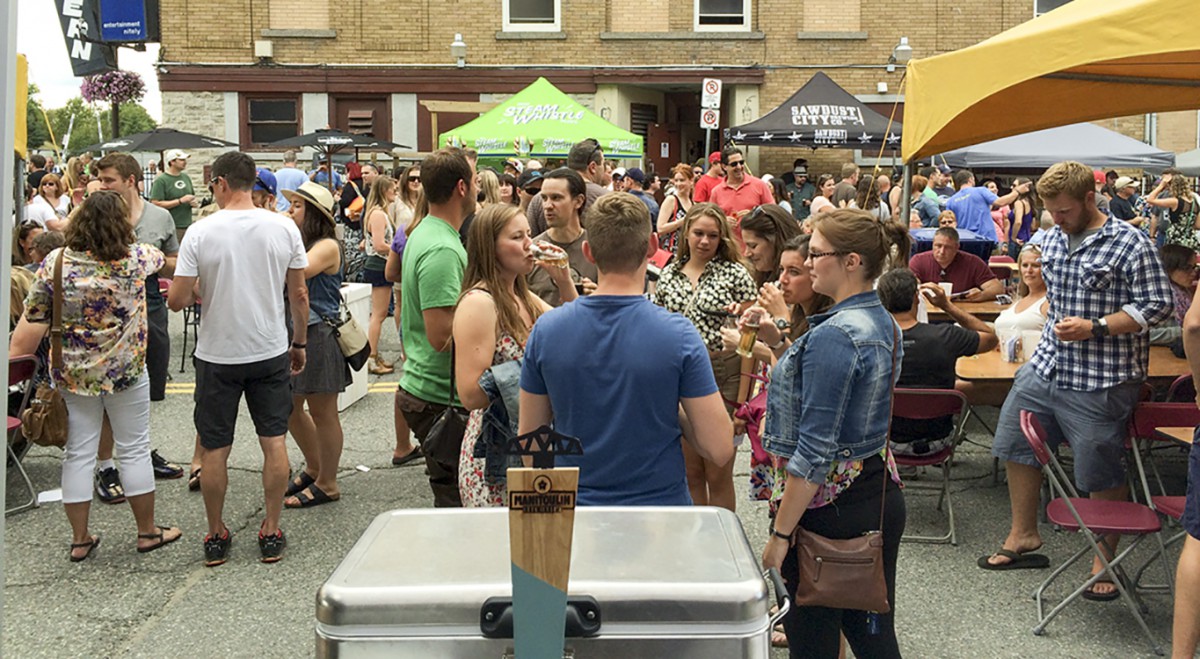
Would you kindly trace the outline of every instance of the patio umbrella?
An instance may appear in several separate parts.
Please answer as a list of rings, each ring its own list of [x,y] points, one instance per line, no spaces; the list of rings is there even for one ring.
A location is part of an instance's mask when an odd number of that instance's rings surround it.
[[[170,149],[192,149],[237,147],[237,144],[220,139],[169,128],[158,128],[150,131],[124,136],[108,141],[87,146],[76,151],[77,153],[93,151],[156,152],[160,152]]]
[[[324,158],[327,168],[331,170],[332,154],[347,148],[353,148],[356,152],[361,150],[389,152],[396,149],[409,149],[409,147],[366,135],[348,133],[335,129],[327,128],[270,143],[269,148],[280,149],[313,148]],[[332,192],[333,186],[333,178],[331,174],[327,179],[327,186]]]

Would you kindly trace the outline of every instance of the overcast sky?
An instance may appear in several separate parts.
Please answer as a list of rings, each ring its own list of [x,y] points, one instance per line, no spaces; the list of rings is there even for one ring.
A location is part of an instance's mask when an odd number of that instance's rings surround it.
[[[46,109],[61,107],[71,98],[80,94],[81,79],[73,76],[55,5],[55,0],[18,0],[18,28],[17,51],[27,57],[29,65],[29,81],[38,85],[40,101]],[[153,64],[158,55],[158,45],[149,45],[146,52],[137,52],[127,48],[119,48],[119,68],[140,73],[147,87],[147,93],[141,103],[152,117],[161,122],[161,100]]]

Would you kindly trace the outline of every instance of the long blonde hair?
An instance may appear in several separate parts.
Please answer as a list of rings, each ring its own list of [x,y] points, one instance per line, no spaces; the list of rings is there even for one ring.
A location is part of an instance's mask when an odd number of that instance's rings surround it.
[[[485,289],[490,293],[496,308],[499,329],[513,337],[519,344],[524,344],[531,328],[525,326],[520,315],[520,305],[524,307],[533,322],[541,315],[541,307],[528,287],[525,277],[517,275],[514,288],[515,296],[508,296],[506,282],[502,279],[500,265],[496,255],[497,240],[509,222],[520,214],[520,208],[509,204],[491,204],[477,214],[469,229],[467,244],[467,267],[464,274],[460,301],[472,289]]]
[[[479,173],[480,185],[480,191],[483,197],[482,203],[486,205],[501,203],[499,179],[495,172],[485,169]]]
[[[733,234],[723,210],[718,206],[710,202],[695,203],[685,214],[681,231],[681,238],[677,246],[677,259],[681,265],[690,259],[690,246],[687,240],[690,231],[696,221],[706,217],[714,220],[718,227],[720,238],[720,244],[713,259],[728,261],[746,266],[734,239]]]
[[[387,200],[387,193],[395,188],[396,184],[395,179],[382,175],[377,177],[370,187],[361,217],[364,222],[368,220],[372,212],[377,209],[382,210],[388,217],[389,224],[391,221],[391,217],[388,211],[389,202]]]

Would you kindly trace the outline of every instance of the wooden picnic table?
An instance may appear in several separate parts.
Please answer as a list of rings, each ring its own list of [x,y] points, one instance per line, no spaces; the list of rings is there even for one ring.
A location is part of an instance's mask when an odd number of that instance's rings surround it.
[[[1156,431],[1164,437],[1170,440],[1189,445],[1193,444],[1193,434],[1194,428],[1190,427],[1160,427]]]
[[[954,302],[955,306],[961,310],[986,322],[994,321],[1007,306],[999,304],[995,300],[982,302]],[[927,306],[930,321],[950,321],[950,316],[940,309],[931,304]]]
[[[1012,382],[1018,369],[1026,364],[1022,362],[1004,362],[998,349],[983,354],[959,358],[956,364],[956,373],[959,378],[969,381],[998,382]],[[1187,360],[1178,358],[1165,346],[1151,346],[1148,379],[1153,381],[1171,380],[1191,372]]]

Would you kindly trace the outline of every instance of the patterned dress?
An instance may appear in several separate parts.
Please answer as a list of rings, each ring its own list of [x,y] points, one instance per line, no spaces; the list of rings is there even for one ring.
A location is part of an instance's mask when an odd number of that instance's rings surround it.
[[[506,488],[504,484],[490,485],[485,480],[485,459],[474,457],[475,445],[482,432],[482,422],[486,409],[471,410],[461,449],[458,478],[460,494],[464,507],[500,507],[506,505]],[[492,362],[494,366],[523,358],[524,347],[505,331],[499,331]],[[481,293],[487,294],[486,291],[473,290],[467,294]]]

